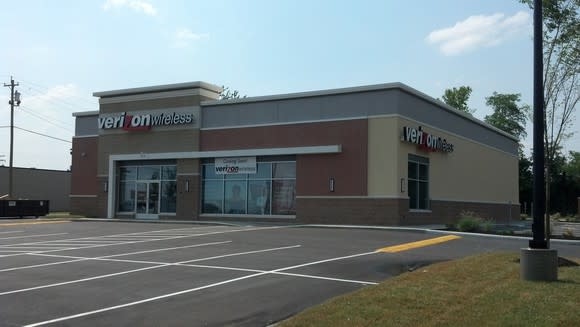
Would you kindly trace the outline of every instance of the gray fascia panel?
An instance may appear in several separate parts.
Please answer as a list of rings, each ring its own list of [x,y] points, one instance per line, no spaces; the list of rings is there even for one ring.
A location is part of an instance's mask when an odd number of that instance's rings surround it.
[[[107,91],[98,92],[94,92],[92,96],[99,97],[112,97],[130,95],[149,93],[165,92],[170,91],[193,89],[198,88],[205,89],[212,92],[219,93],[223,90],[221,87],[208,83],[200,81],[195,82],[191,82],[170,84],[146,87],[134,88],[123,89]]]
[[[93,115],[89,116],[76,116],[75,123],[75,137],[86,136],[92,136],[98,134],[98,125],[97,121],[98,117],[97,115]]]

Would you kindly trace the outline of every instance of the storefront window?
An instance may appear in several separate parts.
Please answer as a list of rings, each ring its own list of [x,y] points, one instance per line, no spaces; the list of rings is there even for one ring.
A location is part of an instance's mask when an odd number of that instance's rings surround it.
[[[162,171],[162,179],[165,180],[176,180],[176,166],[163,166],[161,167]]]
[[[246,205],[247,201],[246,197],[247,183],[246,181],[225,181],[225,213],[230,214],[246,214]]]
[[[119,203],[118,212],[133,212],[135,209],[135,197],[136,193],[135,186],[135,182],[130,181],[126,182],[121,182],[119,188]]]
[[[140,166],[142,167],[138,167],[138,176],[137,176],[139,180],[159,180],[160,178],[160,167],[158,166]]]
[[[255,165],[257,169],[255,174],[238,174],[216,175],[214,164],[204,164],[202,170],[202,213],[214,214],[218,213],[229,214],[272,215],[295,215],[296,181],[296,162],[259,162]]]
[[[177,200],[176,165],[146,165],[144,166],[123,166],[119,168],[118,212],[129,213],[147,213],[151,214],[166,213],[175,213]]]
[[[282,163],[274,163],[273,166],[273,178],[294,178],[295,180],[296,174],[296,163],[294,162],[284,162]]]
[[[272,201],[272,213],[276,215],[292,215],[296,213],[295,206],[295,188],[296,190],[295,180],[273,180]]]
[[[161,181],[161,187],[162,192],[161,195],[161,204],[160,206],[161,212],[168,213],[176,213],[176,181]]]
[[[249,181],[248,194],[248,214],[258,214],[262,215],[266,214],[270,214],[270,209],[271,203],[270,198],[271,182],[266,180],[262,181],[253,180]]]
[[[211,180],[205,180],[202,184],[202,213],[223,213],[223,208],[222,204],[223,200],[223,181]]]
[[[428,177],[429,159],[413,155],[409,155],[408,164],[408,184],[409,206],[410,209],[415,209],[426,210],[430,208],[429,204]]]
[[[136,180],[137,176],[137,168],[135,167],[121,167],[120,170],[120,179],[125,181],[132,180]]]

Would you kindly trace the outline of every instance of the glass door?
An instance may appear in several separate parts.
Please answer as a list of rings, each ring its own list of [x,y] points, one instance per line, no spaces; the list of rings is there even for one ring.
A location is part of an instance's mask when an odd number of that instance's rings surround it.
[[[149,182],[148,185],[148,198],[147,213],[150,214],[158,215],[159,213],[159,182]]]
[[[136,218],[145,219],[158,219],[159,209],[159,181],[153,181],[151,182],[136,182]]]

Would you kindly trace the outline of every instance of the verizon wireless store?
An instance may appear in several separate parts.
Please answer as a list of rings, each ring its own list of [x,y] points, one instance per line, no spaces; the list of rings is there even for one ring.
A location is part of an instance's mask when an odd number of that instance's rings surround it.
[[[72,213],[95,217],[142,219],[268,221],[305,223],[402,225],[450,223],[456,221],[461,210],[473,211],[484,217],[501,221],[519,215],[518,186],[518,144],[515,138],[476,119],[460,112],[404,84],[397,83],[217,101],[221,88],[204,82],[185,83],[99,92],[93,94],[99,98],[99,111],[73,113],[76,123],[72,154],[71,209]]]

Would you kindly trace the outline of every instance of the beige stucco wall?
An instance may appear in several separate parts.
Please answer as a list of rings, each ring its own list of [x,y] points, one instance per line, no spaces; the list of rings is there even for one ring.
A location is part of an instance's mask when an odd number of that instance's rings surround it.
[[[368,122],[368,175],[367,192],[368,196],[392,197],[407,196],[399,192],[398,157],[400,139],[398,128],[398,117],[392,117],[386,117],[370,118]]]
[[[427,125],[412,120],[400,118],[398,122],[399,139],[399,164],[398,173],[400,177],[407,177],[407,159],[409,153],[429,158],[429,196],[431,200],[482,202],[519,204],[518,167],[519,162],[517,156],[513,155],[459,136],[453,135]],[[450,153],[436,152],[425,152],[413,144],[401,141],[401,134],[404,126],[415,127],[422,126],[425,131],[445,139],[454,145],[454,151]]]
[[[431,200],[499,203],[509,203],[518,204],[518,157],[513,155],[459,136],[453,135],[419,122],[397,116],[369,119],[368,196],[407,197],[407,186],[404,192],[400,192],[401,177],[407,180],[408,175],[407,168],[408,153],[424,157],[429,158],[429,196]],[[425,131],[445,139],[454,145],[453,153],[431,152],[424,152],[417,145],[401,141],[403,126],[415,127],[422,126]]]
[[[122,134],[99,135],[98,152],[98,175],[108,175],[108,164],[109,156],[115,154],[155,153],[197,151],[199,148],[199,129],[191,129],[189,130],[163,131],[159,132],[154,130],[143,132],[126,132]]]

